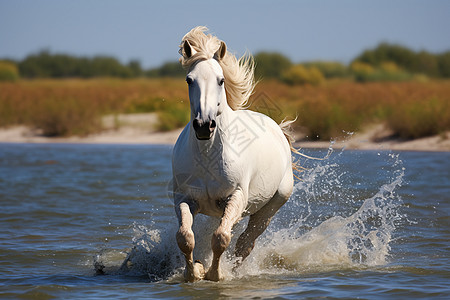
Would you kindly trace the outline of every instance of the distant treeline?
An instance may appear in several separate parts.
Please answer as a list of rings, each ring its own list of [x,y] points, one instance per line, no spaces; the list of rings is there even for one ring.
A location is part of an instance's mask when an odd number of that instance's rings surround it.
[[[382,43],[375,48],[365,51],[357,57],[348,65],[331,61],[319,61],[303,63],[294,63],[287,57],[280,53],[272,52],[260,52],[254,56],[256,64],[256,79],[267,78],[277,79],[292,85],[303,84],[318,84],[329,78],[352,78],[358,81],[399,81],[417,78],[450,78],[450,51],[438,54],[433,54],[426,51],[417,52],[400,45]],[[53,54],[45,50],[35,54],[30,55],[21,61],[0,60],[0,80],[14,80],[20,78],[68,78],[77,77],[82,78],[105,77],[133,78],[140,77],[185,77],[185,72],[178,62],[168,62],[157,68],[144,70],[138,60],[133,60],[126,64],[122,63],[115,58],[107,56],[85,57],[79,57],[63,54]]]
[[[402,81],[412,79],[437,78],[450,78],[450,51],[437,54],[433,54],[426,51],[415,52],[403,46],[385,43],[381,43],[376,48],[365,51],[357,57],[348,65],[333,61],[315,61],[295,64],[287,57],[279,53],[274,53],[262,52],[255,55],[255,59],[257,66],[255,72],[256,78],[273,78],[281,80],[289,84],[317,84],[327,79],[334,78],[352,78],[359,82],[374,81]]]
[[[85,78],[108,77],[126,78],[149,77],[176,77],[181,76],[186,73],[182,68],[179,62],[169,62],[164,64],[158,68],[144,70],[138,60],[132,60],[126,64],[121,63],[118,59],[108,56],[80,57],[64,54],[54,54],[47,50],[43,50],[36,54],[29,55],[21,61],[4,60],[0,62],[0,80],[16,79],[20,77],[32,79],[35,78]]]

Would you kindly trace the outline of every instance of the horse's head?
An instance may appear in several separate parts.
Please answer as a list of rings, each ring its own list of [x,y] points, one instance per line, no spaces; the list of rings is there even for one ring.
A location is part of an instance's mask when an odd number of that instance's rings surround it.
[[[189,69],[186,79],[189,89],[189,93],[191,113],[191,118],[192,126],[195,132],[197,139],[202,140],[209,140],[213,135],[217,125],[216,118],[220,115],[227,105],[224,83],[225,80],[223,71],[218,61],[226,54],[226,46],[222,41],[220,46],[213,58],[200,60],[192,65]],[[185,41],[183,46],[185,55],[189,58],[197,53],[190,45],[188,41]]]

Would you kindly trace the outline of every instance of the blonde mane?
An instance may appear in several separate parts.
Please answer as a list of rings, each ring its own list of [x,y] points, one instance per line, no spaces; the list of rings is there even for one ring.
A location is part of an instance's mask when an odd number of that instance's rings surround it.
[[[215,58],[222,68],[225,80],[225,88],[228,105],[234,110],[244,109],[249,98],[252,94],[255,86],[254,71],[255,67],[253,57],[249,54],[245,55],[238,59],[227,50],[222,59],[218,59],[215,54],[219,49],[221,45],[221,41],[217,37],[210,34],[204,34],[209,29],[203,26],[199,26],[194,28],[183,37],[179,52],[183,56],[179,59],[183,67],[188,70],[200,61]],[[189,58],[184,51],[183,45],[186,40],[196,52]]]

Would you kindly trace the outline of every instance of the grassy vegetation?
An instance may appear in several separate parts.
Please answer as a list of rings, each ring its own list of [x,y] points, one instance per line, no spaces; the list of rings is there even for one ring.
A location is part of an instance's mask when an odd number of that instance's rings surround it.
[[[335,81],[329,81],[319,86],[288,86],[275,81],[262,82],[258,85],[255,96],[259,95],[263,91],[284,112],[275,117],[279,121],[285,114],[293,118],[298,115],[297,125],[307,131],[310,139],[327,140],[344,135],[343,131],[352,132],[360,130],[366,125],[374,123],[385,123],[398,136],[404,138],[416,138],[438,134],[450,129],[450,85],[448,80],[423,82],[414,81],[402,82],[379,82],[359,83],[348,80],[339,80]]]
[[[360,83],[342,79],[340,80],[329,80],[319,85],[287,85],[275,80],[263,81],[258,85],[250,108],[263,111],[268,105],[273,107],[271,116],[279,122],[286,115],[292,118],[298,115],[296,125],[307,130],[311,139],[321,139],[325,140],[342,135],[344,131],[357,131],[367,124],[385,122],[399,137],[416,138],[440,133],[450,129],[450,80],[392,82],[372,82]],[[170,79],[107,79],[21,80],[13,82],[0,82],[0,127],[22,124],[41,129],[45,135],[54,136],[84,135],[102,130],[99,117],[106,114],[149,112],[157,112],[160,120],[158,126],[158,130],[170,130],[185,125],[189,119],[189,102],[186,84],[183,79]],[[265,105],[261,105],[262,94]]]
[[[177,116],[177,121],[172,123],[163,118],[159,129],[166,130],[174,129],[189,120],[189,108],[186,85],[183,80],[161,79],[135,79],[131,80],[109,79],[94,79],[88,80],[74,79],[66,80],[23,80],[15,82],[0,82],[0,126],[5,126],[22,124],[43,130],[43,134],[49,136],[59,136],[84,135],[102,130],[100,119],[102,115],[122,113],[155,112],[164,115]]]

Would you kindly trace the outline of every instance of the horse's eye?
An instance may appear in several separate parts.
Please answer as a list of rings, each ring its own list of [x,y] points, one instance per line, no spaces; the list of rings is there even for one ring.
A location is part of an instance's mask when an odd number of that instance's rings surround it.
[[[187,77],[186,80],[187,84],[190,85],[193,83],[193,79],[191,77]]]
[[[225,80],[224,79],[223,77],[219,82],[219,86],[222,86],[223,85]]]

